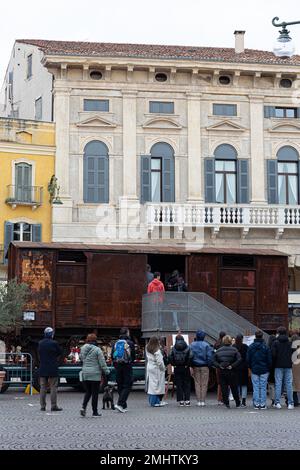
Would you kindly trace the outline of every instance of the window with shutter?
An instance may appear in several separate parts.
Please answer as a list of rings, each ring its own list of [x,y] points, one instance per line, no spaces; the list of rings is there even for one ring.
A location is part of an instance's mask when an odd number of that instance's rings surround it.
[[[109,158],[107,146],[103,142],[97,141],[92,141],[86,145],[84,153],[84,164],[83,162],[84,170],[84,203],[109,203]]]
[[[215,201],[215,160],[212,158],[207,158],[204,160],[205,172],[205,202],[208,203],[214,203]]]
[[[278,202],[278,193],[277,184],[278,180],[277,169],[277,160],[268,160],[267,163],[267,172],[268,194],[268,203],[271,204],[277,204]]]
[[[237,159],[238,169],[238,203],[243,204],[248,204],[249,202],[249,174],[248,176],[249,168],[249,164],[248,160],[244,159],[239,159],[238,161]]]
[[[161,188],[160,193],[160,201],[154,201],[157,202],[175,202],[175,165],[174,150],[168,143],[161,142],[154,145],[151,149],[151,161],[153,160],[157,162],[161,160],[160,175]],[[151,164],[151,178],[152,192],[151,197],[155,196],[154,195],[153,190],[154,181],[157,187],[158,182],[158,169]]]
[[[14,225],[14,224],[9,222],[5,222],[4,227],[4,239],[3,262],[5,265],[8,264],[8,259],[7,261],[6,257],[10,243],[13,241]]]
[[[22,202],[32,202],[32,190],[33,192],[32,183],[32,165],[25,163],[19,163],[15,165],[15,197],[17,201]]]

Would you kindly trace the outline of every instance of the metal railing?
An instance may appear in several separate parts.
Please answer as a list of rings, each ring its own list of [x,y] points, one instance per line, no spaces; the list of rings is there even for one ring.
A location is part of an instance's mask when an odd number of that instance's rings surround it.
[[[202,293],[166,292],[164,293],[157,293],[147,294],[143,296],[142,310],[142,329],[144,336],[157,333],[172,334],[180,330],[185,333],[195,333],[198,329],[202,329],[206,332],[208,340],[213,344],[218,338],[220,331],[225,331],[230,335],[235,336],[240,333],[244,335],[253,335],[257,329],[255,325],[206,294]],[[265,340],[269,335],[265,334]]]
[[[146,217],[147,225],[151,227],[158,226],[192,226],[196,227],[215,226],[258,227],[271,227],[275,228],[300,227],[300,206],[292,206],[272,205],[262,206],[250,205],[200,204],[156,203],[147,203]]]
[[[9,386],[30,386],[30,393],[32,396],[33,390],[33,359],[30,353],[8,353],[0,352],[0,370],[5,371],[6,373],[3,383],[2,388],[6,388]]]
[[[43,188],[39,186],[22,186],[8,185],[7,188],[8,192],[7,193],[6,204],[13,205],[25,205],[40,206],[42,203],[43,192]]]

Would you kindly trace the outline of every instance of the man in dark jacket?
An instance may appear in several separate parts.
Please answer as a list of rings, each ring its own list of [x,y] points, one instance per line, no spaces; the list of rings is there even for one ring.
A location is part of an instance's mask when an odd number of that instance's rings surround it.
[[[174,366],[174,378],[176,386],[176,390],[177,400],[180,406],[190,406],[191,379],[190,368],[193,354],[190,348],[184,340],[183,335],[177,335],[176,337],[175,344],[172,348],[169,355],[168,359],[170,364]]]
[[[117,404],[115,407],[119,412],[123,413],[127,412],[127,400],[129,396],[131,389],[133,381],[132,365],[135,360],[135,347],[133,341],[131,341],[129,329],[125,327],[120,330],[119,340],[113,345],[111,354],[114,366],[116,370],[116,379],[118,391],[119,398]],[[117,350],[121,349],[122,343],[125,345],[124,350],[124,358],[117,357]]]
[[[236,403],[236,407],[240,407],[240,400],[238,391],[237,380],[237,374],[236,370],[237,366],[241,363],[242,359],[240,354],[235,347],[232,346],[232,338],[227,334],[222,341],[222,346],[214,353],[212,364],[218,369],[220,369],[220,382],[222,393],[223,402],[227,408],[230,408],[229,401],[229,386],[231,390]]]
[[[40,361],[39,375],[40,379],[40,399],[41,411],[46,411],[46,398],[48,383],[50,388],[51,407],[51,411],[62,411],[62,408],[57,407],[57,391],[59,380],[58,365],[59,367],[59,358],[62,354],[62,350],[56,341],[53,340],[54,335],[54,331],[51,327],[47,327],[44,331],[45,338],[39,342],[38,350]]]
[[[213,348],[205,341],[204,341],[206,334],[203,330],[197,330],[195,341],[191,345],[191,350],[193,354],[192,364],[193,370],[193,376],[195,384],[195,390],[198,402],[198,406],[205,406],[209,377],[209,368],[213,354]]]
[[[293,396],[293,388],[292,381],[293,383],[292,366],[292,346],[287,335],[286,328],[280,326],[277,330],[277,338],[272,345],[272,354],[274,362],[275,372],[275,402],[274,407],[280,410],[281,406],[280,401],[281,397],[283,384],[284,384],[287,393],[288,405],[288,409],[294,409]]]
[[[266,409],[267,386],[269,373],[272,366],[272,356],[270,348],[265,343],[263,336],[263,332],[258,330],[255,334],[255,340],[250,346],[247,353],[247,362],[251,371],[251,376],[253,387],[253,404],[255,409]]]

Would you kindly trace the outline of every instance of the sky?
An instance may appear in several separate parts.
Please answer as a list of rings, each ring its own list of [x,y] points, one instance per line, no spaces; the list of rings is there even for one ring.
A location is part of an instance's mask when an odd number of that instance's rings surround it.
[[[47,39],[110,42],[124,42],[154,44],[167,44],[195,46],[234,47],[234,30],[246,30],[245,47],[271,51],[279,30],[270,24],[273,17],[278,16],[281,21],[300,21],[300,0],[153,0],[25,0],[1,1],[0,56],[0,83],[2,82],[15,39]],[[290,27],[291,34],[296,44],[296,52],[300,53],[300,24]]]

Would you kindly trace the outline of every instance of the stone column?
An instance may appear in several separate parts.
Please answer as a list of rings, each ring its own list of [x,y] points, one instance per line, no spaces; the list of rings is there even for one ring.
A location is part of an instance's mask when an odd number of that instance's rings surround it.
[[[202,168],[201,145],[201,131],[200,102],[201,94],[197,93],[187,93],[188,117],[188,202],[203,202],[204,198],[204,192],[202,187]]]
[[[123,161],[123,198],[128,199],[137,199],[137,121],[137,106],[136,102],[137,92],[128,90],[129,91],[123,91]]]
[[[251,202],[259,204],[266,204],[265,183],[265,173],[264,150],[264,101],[262,96],[252,96],[249,96],[250,102],[250,126],[251,138],[250,137],[251,144],[251,163],[250,167],[251,177]]]
[[[56,240],[56,224],[67,223],[72,223],[72,200],[70,196],[69,160],[70,144],[70,134],[69,130],[70,126],[70,90],[67,88],[57,86],[54,91],[54,119],[56,127],[56,149],[55,170],[55,174],[58,180],[58,184],[60,187],[60,198],[63,204],[61,205],[53,205],[53,239]]]

